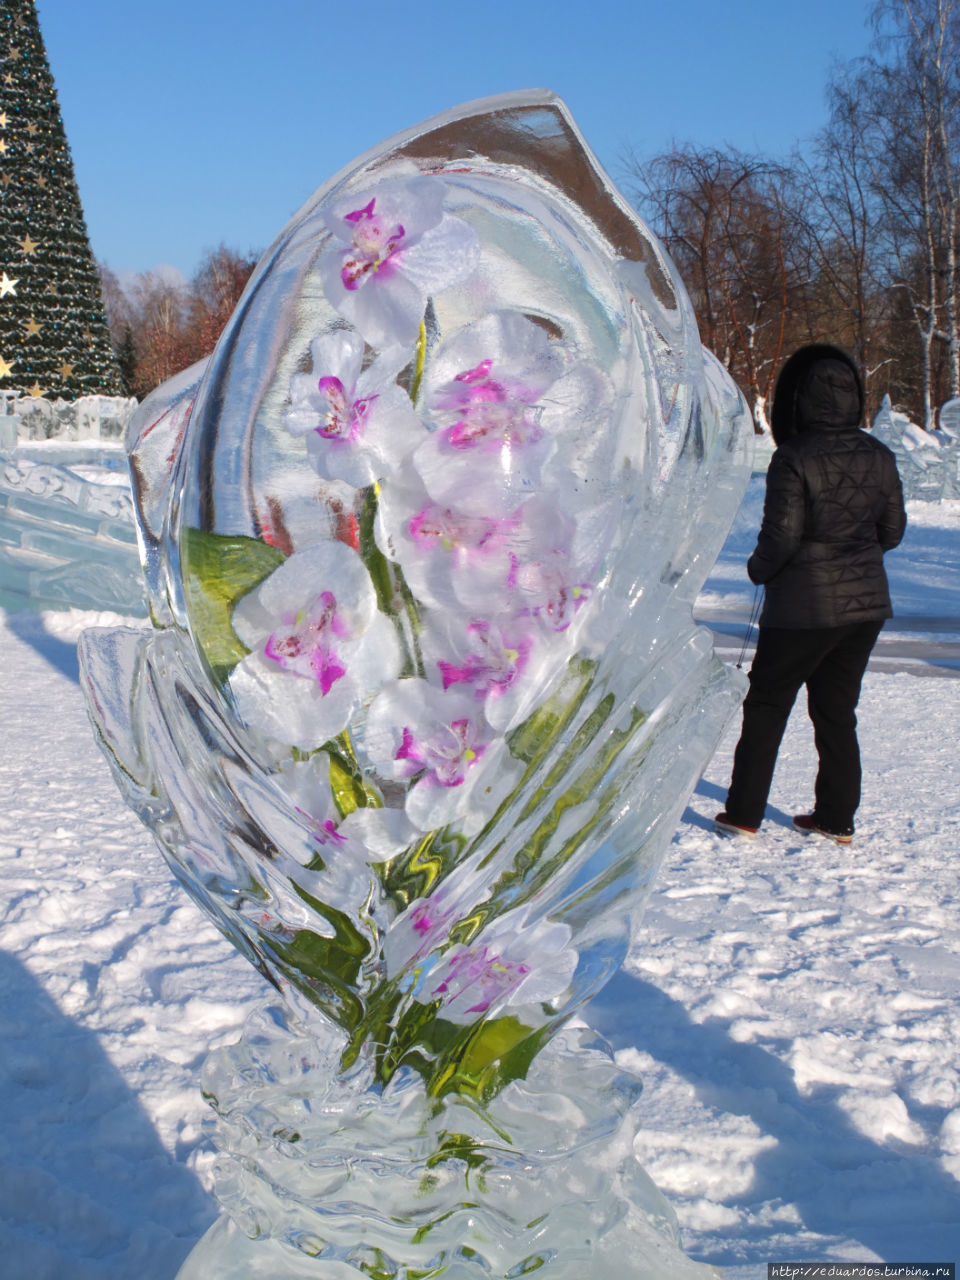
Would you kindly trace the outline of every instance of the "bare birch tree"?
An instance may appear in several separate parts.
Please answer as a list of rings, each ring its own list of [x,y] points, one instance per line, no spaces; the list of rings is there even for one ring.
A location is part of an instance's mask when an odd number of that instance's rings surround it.
[[[702,338],[739,382],[752,406],[756,430],[767,430],[767,410],[777,372],[796,321],[796,301],[803,282],[796,255],[798,222],[791,175],[787,167],[733,150],[702,149],[686,145],[644,164],[635,159],[631,165],[634,191],[678,265],[696,310]]]
[[[874,161],[872,183],[882,207],[877,242],[885,260],[889,287],[900,293],[913,328],[920,363],[920,397],[925,428],[934,428],[936,404],[943,394],[960,395],[960,276],[958,270],[960,223],[960,4],[957,0],[881,0],[874,8],[876,54],[862,65],[856,81],[861,114],[861,128]],[[939,385],[938,369],[945,370],[944,386]]]
[[[842,72],[837,72],[828,87],[830,122],[814,141],[809,156],[798,154],[794,162],[799,182],[804,190],[802,222],[809,263],[815,312],[814,337],[826,335],[847,345],[860,367],[869,396],[872,379],[886,361],[882,350],[884,299],[877,277],[875,231],[881,210],[873,185],[874,167],[863,125],[858,84]]]

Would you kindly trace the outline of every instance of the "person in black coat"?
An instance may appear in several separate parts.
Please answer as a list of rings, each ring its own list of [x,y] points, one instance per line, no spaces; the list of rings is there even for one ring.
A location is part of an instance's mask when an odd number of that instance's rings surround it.
[[[860,798],[861,770],[855,711],[867,662],[885,619],[893,615],[882,555],[900,543],[906,522],[901,484],[892,452],[860,428],[865,404],[858,368],[843,350],[825,343],[800,348],[785,364],[777,381],[771,423],[776,449],[769,466],[762,526],[747,568],[752,582],[765,586],[765,599],[725,810],[714,819],[718,831],[754,836],[762,821],[781,739],[798,691],[805,684],[819,762],[812,813],[796,815],[793,824],[806,833],[814,832],[850,844]]]

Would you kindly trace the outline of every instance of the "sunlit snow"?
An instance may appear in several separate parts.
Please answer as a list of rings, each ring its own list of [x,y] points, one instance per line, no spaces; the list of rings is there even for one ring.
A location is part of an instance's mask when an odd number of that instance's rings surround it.
[[[960,718],[960,503],[912,504],[906,545],[887,558],[899,617],[885,632],[861,702],[865,795],[852,850],[798,835],[788,815],[810,807],[814,749],[802,705],[787,730],[765,825],[755,841],[722,839],[710,824],[725,795],[737,726],[732,726],[698,786],[672,844],[625,969],[586,1010],[624,1061],[639,1068],[646,1082],[638,1158],[678,1211],[690,1255],[731,1269],[730,1280],[760,1280],[773,1259],[956,1259],[960,1253],[960,928],[956,863],[960,839],[956,728]],[[177,887],[152,841],[124,807],[90,733],[77,682],[74,636],[95,614],[23,612],[2,614],[0,797],[0,1097],[0,1275],[35,1280],[169,1280],[217,1211],[207,1184],[211,1150],[196,1079],[206,1051],[233,1038],[264,984]],[[759,515],[762,488],[756,481],[698,609],[716,629],[724,656],[736,661],[753,593],[741,568]]]

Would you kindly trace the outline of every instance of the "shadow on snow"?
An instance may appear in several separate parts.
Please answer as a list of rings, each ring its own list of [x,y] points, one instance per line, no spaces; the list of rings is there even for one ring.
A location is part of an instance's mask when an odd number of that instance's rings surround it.
[[[5,626],[11,633],[34,649],[54,670],[76,683],[80,682],[76,642],[62,640],[46,631],[41,616],[28,610],[18,610],[5,614]]]
[[[95,1035],[64,1015],[24,967],[6,953],[0,952],[0,1171],[0,1236],[6,1261],[15,1260],[17,1277],[67,1277],[79,1280],[171,1280],[195,1241],[216,1215],[215,1206],[192,1173],[165,1151],[147,1114],[101,1048]]]
[[[587,1007],[587,1019],[618,1050],[637,1046],[689,1082],[702,1103],[717,1111],[751,1118],[762,1134],[776,1138],[776,1145],[759,1153],[754,1162],[754,1187],[728,1200],[746,1213],[764,1200],[795,1205],[802,1221],[797,1226],[785,1220],[780,1230],[796,1238],[789,1248],[791,1261],[824,1260],[825,1243],[803,1239],[809,1232],[836,1242],[854,1240],[883,1260],[955,1258],[960,1247],[960,1185],[939,1166],[935,1157],[913,1148],[880,1145],[859,1131],[836,1101],[842,1089],[824,1083],[807,1095],[799,1093],[790,1067],[777,1053],[790,1051],[788,1041],[772,1042],[770,1049],[732,1039],[726,1019],[714,1016],[698,1024],[683,1005],[655,986],[621,970]],[[722,1267],[776,1261],[766,1244],[771,1226],[754,1227],[755,1254],[745,1257],[724,1247],[722,1226],[710,1231],[716,1245],[701,1259]],[[744,1223],[731,1229],[742,1240]]]

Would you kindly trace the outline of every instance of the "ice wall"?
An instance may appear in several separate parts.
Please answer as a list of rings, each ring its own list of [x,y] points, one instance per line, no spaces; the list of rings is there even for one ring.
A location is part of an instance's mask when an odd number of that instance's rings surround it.
[[[90,395],[74,401],[52,400],[0,392],[0,604],[13,608],[80,607],[142,615],[146,612],[123,442],[125,426],[137,404],[135,399]]]
[[[73,401],[55,400],[4,393],[0,421],[0,449],[9,450],[19,444],[53,439],[73,442],[122,441],[125,426],[137,404],[136,399],[91,395]]]
[[[0,453],[0,604],[10,608],[87,608],[143,616],[146,610],[129,487],[124,476],[112,475],[102,452],[88,447],[82,471],[63,464],[63,450],[41,446]],[[42,460],[44,452],[58,460],[53,463]],[[80,468],[79,454],[72,462]]]

